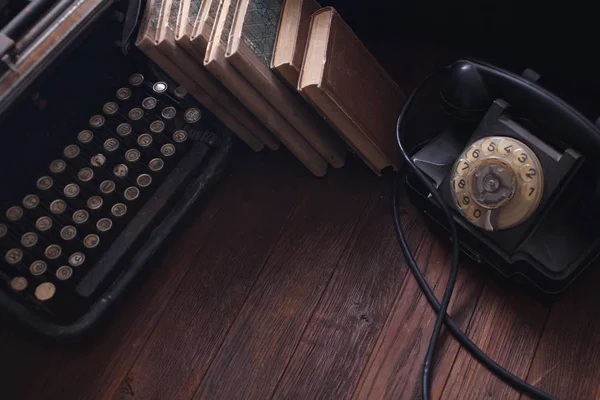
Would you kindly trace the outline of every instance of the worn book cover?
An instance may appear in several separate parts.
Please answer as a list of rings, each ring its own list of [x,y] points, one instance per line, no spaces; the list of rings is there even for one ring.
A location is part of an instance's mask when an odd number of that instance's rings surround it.
[[[395,141],[395,126],[397,117],[405,101],[405,95],[397,85],[334,9],[329,6],[313,14],[308,41],[300,77],[298,89],[318,110],[376,173],[389,166],[398,169],[400,162]]]
[[[279,0],[239,0],[228,41],[226,58],[247,81],[288,121],[331,166],[338,168],[344,166],[345,150],[338,142],[334,140],[328,127],[295,92],[290,91],[288,87],[278,79],[269,67],[271,60],[279,18],[281,11],[281,4]]]
[[[297,86],[308,37],[309,28],[312,14],[320,9],[320,5],[314,0],[285,0],[283,4],[279,22],[279,26],[273,51],[273,55],[270,67],[286,82],[295,90]]]
[[[225,58],[226,49],[233,22],[235,10],[238,4],[238,0],[221,0],[219,5],[210,39],[206,51],[204,66],[210,71],[269,128],[274,135],[316,176],[324,176],[327,169],[327,163],[319,154],[282,116],[263,96],[260,92],[255,89]]]
[[[163,21],[163,16],[164,4],[163,0],[149,0],[146,4],[146,9],[141,23],[136,42],[136,46],[177,82],[185,87],[189,93],[211,112],[227,127],[236,134],[255,151],[261,151],[264,146],[247,128],[231,115],[229,111],[213,98],[199,85],[170,59],[157,49],[158,36],[159,28]]]

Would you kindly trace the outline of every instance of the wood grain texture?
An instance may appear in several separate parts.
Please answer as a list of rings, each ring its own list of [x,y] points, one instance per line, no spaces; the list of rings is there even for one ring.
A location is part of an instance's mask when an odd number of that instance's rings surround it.
[[[558,302],[554,304],[531,366],[527,381],[555,396],[560,399],[598,399],[600,395],[600,319],[598,317],[598,305],[600,301],[600,292],[597,285],[600,280],[600,270],[597,262],[568,291]]]
[[[387,182],[375,180],[365,168],[354,168],[339,174],[340,170],[331,171],[332,179],[315,181],[311,192],[306,195],[292,217],[287,228],[273,252],[254,288],[231,328],[200,386],[194,398],[253,399],[265,399],[271,395],[298,343],[330,278],[343,253],[348,250],[349,241],[357,225],[369,212],[367,208],[375,206],[380,189]],[[195,368],[195,379],[198,383],[205,366],[198,364]]]
[[[388,190],[377,201],[353,236],[349,249],[342,258],[276,390],[274,398],[316,398],[339,399],[347,398],[353,392],[385,322],[408,271],[398,244],[390,217],[390,200]],[[402,222],[407,228],[412,247],[417,248],[423,237],[425,230],[424,221],[415,213],[402,213]]]
[[[359,399],[379,399],[396,398],[409,399],[420,398],[420,382],[423,363],[435,321],[435,315],[411,274],[405,281],[403,286],[398,293],[392,311],[380,336],[379,341],[363,374],[353,397]],[[417,262],[438,298],[442,296],[449,274],[450,251],[447,242],[428,232],[423,242],[417,258]],[[480,275],[469,265],[460,269],[453,297],[448,311],[463,329],[467,327],[481,291]],[[445,381],[450,372],[459,348],[458,344],[443,331],[438,346],[434,364],[433,397],[438,398]]]
[[[523,379],[527,376],[531,362],[549,311],[549,306],[525,295],[519,288],[488,283],[485,288],[479,301],[467,333],[474,343],[494,360],[509,371]],[[455,399],[464,398],[466,394],[472,398],[498,398],[507,399],[518,398],[520,394],[494,376],[470,356],[466,350],[461,349],[452,370],[442,395],[443,399]]]

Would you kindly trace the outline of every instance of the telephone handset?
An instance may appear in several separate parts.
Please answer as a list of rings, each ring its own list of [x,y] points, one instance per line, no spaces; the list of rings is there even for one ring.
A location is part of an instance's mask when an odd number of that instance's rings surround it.
[[[447,122],[439,132],[428,132],[433,138],[412,151],[412,161],[431,181],[454,212],[463,251],[479,262],[491,265],[504,276],[528,281],[546,293],[559,293],[600,254],[600,199],[597,184],[600,180],[600,129],[570,106],[535,83],[537,75],[529,71],[522,77],[487,64],[470,60],[460,60],[444,71],[439,87],[429,91],[439,97],[435,107],[443,112]],[[437,225],[448,228],[439,208],[425,188],[411,175],[407,176],[409,195]],[[426,128],[412,127],[405,136],[422,134]],[[419,110],[426,114],[433,110]]]

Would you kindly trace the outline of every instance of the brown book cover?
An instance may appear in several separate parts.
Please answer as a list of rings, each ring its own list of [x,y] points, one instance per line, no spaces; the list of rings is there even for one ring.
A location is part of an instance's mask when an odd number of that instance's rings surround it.
[[[266,100],[225,58],[226,47],[231,29],[238,0],[221,0],[218,10],[210,40],[206,49],[204,64],[242,103],[246,105],[296,157],[316,176],[324,176],[327,169],[327,163],[316,151]]]
[[[263,143],[259,140],[242,124],[237,119],[233,118],[229,111],[211,97],[207,92],[166,56],[157,50],[156,46],[158,34],[159,23],[162,19],[163,0],[149,0],[146,4],[146,9],[138,34],[136,42],[136,46],[177,82],[185,87],[189,93],[220,120],[227,127],[236,134],[250,147],[255,151],[261,151],[264,147]]]
[[[279,0],[239,0],[228,42],[226,58],[236,69],[304,138],[332,167],[339,168],[344,165],[345,149],[330,136],[331,132],[322,119],[317,116],[299,96],[278,79],[269,67],[273,50],[279,17],[281,10],[281,4]]]
[[[328,7],[313,13],[309,36],[299,82],[298,89],[318,110],[376,173],[389,166],[398,169],[400,160],[395,141],[395,126],[397,117],[405,101],[405,95],[397,85],[334,9]]]
[[[285,0],[282,7],[282,11],[280,16],[279,27],[276,38],[270,67],[286,82],[295,90],[297,86],[304,56],[309,30],[310,23],[312,14],[321,8],[315,0]]]

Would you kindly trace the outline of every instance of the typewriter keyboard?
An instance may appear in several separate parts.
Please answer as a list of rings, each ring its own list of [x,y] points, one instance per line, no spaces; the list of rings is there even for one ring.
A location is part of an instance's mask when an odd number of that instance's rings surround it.
[[[143,206],[152,198],[167,176],[181,161],[205,132],[201,129],[202,111],[196,107],[182,87],[172,88],[162,81],[152,82],[140,74],[134,74],[116,91],[115,96],[99,108],[98,113],[89,117],[89,126],[73,134],[71,143],[65,144],[62,154],[57,154],[55,159],[48,159],[47,170],[41,172],[36,182],[31,182],[31,191],[22,195],[20,204],[15,204],[3,211],[4,220],[0,222],[0,249],[1,253],[0,284],[4,292],[36,314],[50,321],[69,321],[81,314],[98,288],[105,283],[107,274],[114,272],[103,258],[107,249],[117,242],[128,240],[120,234],[136,215],[144,213]]]

